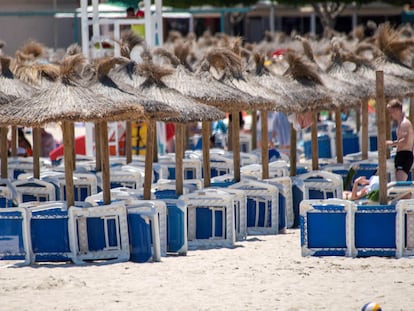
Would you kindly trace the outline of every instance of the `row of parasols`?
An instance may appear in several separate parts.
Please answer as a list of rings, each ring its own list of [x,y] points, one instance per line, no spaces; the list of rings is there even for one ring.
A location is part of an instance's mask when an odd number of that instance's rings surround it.
[[[209,185],[209,138],[211,131],[211,121],[224,118],[224,111],[232,114],[231,133],[235,182],[240,180],[239,110],[261,111],[261,132],[267,133],[267,111],[280,111],[288,113],[312,113],[314,120],[312,127],[312,168],[318,170],[316,116],[319,110],[339,111],[367,105],[368,100],[376,96],[375,71],[382,70],[385,74],[384,92],[386,98],[409,96],[413,94],[412,85],[414,74],[411,68],[395,57],[390,57],[391,46],[411,48],[407,40],[399,37],[397,31],[388,24],[378,26],[376,37],[378,48],[385,47],[382,54],[378,53],[372,61],[344,49],[340,39],[331,40],[331,62],[323,70],[313,54],[311,41],[301,37],[295,38],[302,43],[303,51],[287,49],[284,60],[288,66],[282,75],[276,75],[265,65],[266,55],[243,48],[239,38],[228,39],[226,44],[208,49],[195,67],[185,63],[189,45],[184,42],[150,50],[142,40],[131,32],[125,33],[121,44],[122,57],[106,57],[89,61],[81,54],[78,45],[68,47],[65,57],[58,63],[46,64],[35,61],[39,54],[39,45],[32,42],[16,53],[15,58],[0,56],[1,70],[0,80],[1,178],[7,178],[7,126],[20,126],[33,127],[34,150],[34,178],[40,175],[39,161],[40,147],[38,129],[48,123],[57,122],[61,124],[63,135],[67,206],[74,206],[73,181],[73,172],[75,168],[74,141],[74,122],[95,122],[96,158],[97,170],[102,171],[102,185],[104,204],[110,204],[109,159],[107,121],[127,121],[127,162],[131,161],[130,121],[144,120],[148,123],[144,191],[144,199],[150,199],[152,167],[156,144],[155,121],[176,122],[176,172],[182,172],[182,160],[184,153],[185,122],[202,121],[204,187]],[[268,158],[267,141],[262,141],[262,166],[263,179],[268,177]],[[291,174],[295,172],[296,158],[296,135],[291,135]],[[183,174],[176,174],[177,194],[182,194]],[[340,118],[337,118],[337,142],[342,142]],[[342,161],[341,150],[337,150],[338,162]],[[350,69],[347,65],[350,61],[356,66]],[[134,53],[140,57],[134,60],[130,57]]]

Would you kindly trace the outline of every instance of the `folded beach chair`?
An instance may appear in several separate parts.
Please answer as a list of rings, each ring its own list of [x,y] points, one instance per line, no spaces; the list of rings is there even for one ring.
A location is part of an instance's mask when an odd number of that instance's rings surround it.
[[[402,200],[397,203],[396,208],[397,215],[396,216],[396,256],[397,258],[410,256],[414,256],[414,199],[408,200]]]
[[[347,200],[331,199],[326,200],[303,200],[300,204],[300,218],[301,244],[302,256],[348,256],[350,257],[354,255],[354,233],[353,231],[355,204]]]
[[[396,209],[395,205],[357,205],[354,218],[354,227],[353,229],[355,245],[355,252],[354,256],[361,257],[377,256],[388,257],[392,257],[396,255]]]
[[[207,191],[201,190],[180,196],[180,200],[184,201],[187,206],[187,226],[188,248],[213,247],[233,246],[235,242],[234,209],[234,203],[231,195],[223,191],[212,189]]]
[[[17,180],[12,183],[15,188],[18,195],[18,201],[20,202],[37,201],[41,202],[48,201],[56,201],[56,193],[55,186],[51,183],[37,179],[29,179],[27,180]]]
[[[277,234],[279,231],[279,191],[277,187],[268,183],[245,179],[228,187],[232,189],[239,189],[245,191],[247,198],[247,230],[248,234]]]
[[[76,264],[83,264],[90,261],[120,262],[129,260],[130,256],[130,250],[128,234],[127,212],[124,203],[119,202],[108,205],[104,205],[97,207],[69,207],[69,232],[71,255],[72,261]]]
[[[0,208],[0,260],[18,260],[20,265],[29,265],[32,261],[32,255],[30,231],[30,214],[27,208],[23,207],[11,207],[7,208]]]

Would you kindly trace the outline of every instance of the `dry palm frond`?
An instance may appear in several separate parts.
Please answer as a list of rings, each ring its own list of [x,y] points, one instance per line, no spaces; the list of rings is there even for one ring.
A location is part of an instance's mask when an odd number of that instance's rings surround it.
[[[45,51],[45,47],[40,43],[33,40],[31,40],[24,44],[25,45],[21,48],[21,52],[26,55],[31,55],[35,58],[37,58],[44,55]]]
[[[165,87],[164,81],[163,83],[162,81],[162,77],[169,75],[173,73],[173,70],[156,65],[154,63],[150,62],[146,62],[139,64],[136,66],[136,70],[137,74],[141,75],[146,77],[146,79],[142,85],[142,87],[145,87],[150,85],[154,85],[154,84],[160,87]]]
[[[365,58],[366,57],[361,57],[353,53],[345,53],[344,56],[344,61],[346,61],[354,63],[358,66],[362,66],[373,67],[371,62],[370,60]]]
[[[0,56],[0,60],[1,70],[2,76],[7,77],[8,77],[12,78],[13,76],[12,72],[10,70],[11,58],[3,56]]]
[[[265,56],[258,53],[254,53],[253,56],[255,64],[256,71],[256,75],[260,76],[261,75],[264,73],[269,73],[268,69],[266,68],[264,64],[265,60]]]
[[[241,56],[242,40],[242,38],[241,37],[237,37],[233,39],[231,43],[230,48],[236,55]]]
[[[62,83],[70,85],[80,85],[80,81],[84,78],[83,74],[85,66],[87,66],[87,61],[83,54],[77,54],[75,55],[69,56],[63,59],[60,68],[60,78]]]
[[[221,48],[222,49],[215,49],[207,54],[206,58],[210,65],[214,67],[218,72],[223,72],[224,75],[228,74],[233,77],[237,78],[242,76],[242,65],[241,58],[230,50]]]
[[[414,39],[400,39],[400,35],[397,31],[393,29],[389,23],[385,23],[378,26],[377,37],[377,45],[380,50],[391,60],[402,64],[406,62],[408,57],[409,49],[414,46]]]
[[[103,58],[97,59],[95,65],[97,69],[96,72],[97,70],[98,79],[108,76],[109,71],[117,65],[121,65],[126,63],[130,61],[126,58],[120,57],[105,57]]]
[[[287,76],[289,76],[296,80],[301,81],[309,81],[313,83],[321,85],[323,84],[321,79],[316,71],[303,61],[302,57],[298,55],[294,50],[288,50],[285,56],[288,63],[289,67],[285,74]]]
[[[353,37],[357,39],[359,42],[363,40],[365,37],[365,27],[362,25],[358,25],[357,28],[356,26],[352,32]]]
[[[157,48],[153,50],[153,54],[158,56],[163,57],[169,60],[171,64],[175,67],[179,65],[180,63],[180,61],[177,56],[176,56],[165,48]]]
[[[50,81],[56,81],[58,78],[60,74],[60,68],[58,65],[52,64],[41,64],[43,65],[38,65],[38,69],[42,77]]]
[[[15,52],[15,55],[16,61],[21,63],[26,62],[31,62],[35,60],[35,57],[31,54],[25,54],[18,50],[18,51]]]
[[[77,43],[72,43],[74,44],[69,45],[67,49],[66,50],[66,56],[72,56],[70,55],[80,54],[82,53],[82,49],[81,48]]]
[[[145,47],[146,46],[145,39],[133,32],[132,30],[128,30],[123,33],[121,40],[121,50],[122,56],[127,57],[129,57],[129,55],[132,50],[135,46],[140,45]]]
[[[295,39],[300,41],[301,42],[303,47],[304,53],[308,59],[315,63],[317,62],[315,61],[312,48],[308,40],[305,38],[298,35],[297,36],[296,34]]]
[[[174,43],[178,40],[182,40],[183,38],[182,34],[178,31],[174,31],[174,30],[169,32],[166,41],[166,43]]]
[[[189,42],[185,42],[187,43],[179,43],[174,46],[174,52],[175,56],[179,59],[180,63],[186,67],[186,68],[192,72],[193,70],[191,66],[189,64],[187,60],[191,50],[191,47]]]

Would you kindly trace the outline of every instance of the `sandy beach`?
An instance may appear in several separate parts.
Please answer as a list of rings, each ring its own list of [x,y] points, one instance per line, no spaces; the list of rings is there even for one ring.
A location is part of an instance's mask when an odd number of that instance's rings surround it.
[[[187,256],[170,256],[162,258],[162,263],[144,263],[92,264],[85,266],[64,263],[44,264],[16,268],[10,266],[11,261],[0,261],[0,310],[287,310],[291,311],[308,310],[359,310],[367,302],[373,301],[379,303],[383,310],[414,310],[414,281],[412,274],[414,263],[409,257],[400,259],[375,257],[363,258],[331,257],[302,257],[300,250],[300,229],[288,229],[286,234],[274,235],[248,236],[246,241],[238,242],[234,248],[221,248],[189,251]]]

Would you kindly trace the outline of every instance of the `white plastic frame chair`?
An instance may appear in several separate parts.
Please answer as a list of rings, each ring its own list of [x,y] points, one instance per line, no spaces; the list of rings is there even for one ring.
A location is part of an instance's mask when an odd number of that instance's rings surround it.
[[[307,173],[296,176],[304,182],[303,200],[313,199],[310,196],[310,190],[314,190],[319,191],[323,194],[323,199],[328,199],[328,193],[332,193],[333,198],[342,198],[343,188],[343,181],[341,175],[324,171],[312,171]]]
[[[180,196],[179,200],[183,200],[187,204],[188,234],[188,248],[224,246],[233,246],[235,242],[234,209],[234,203],[231,195],[219,190],[210,189],[209,191],[200,190],[192,193]],[[210,211],[211,221],[211,226],[207,231],[208,238],[197,238],[199,232],[197,226],[197,209],[202,209]],[[222,214],[221,221],[221,229],[219,228],[221,232],[221,236],[216,235],[217,226],[216,225],[216,216]]]
[[[249,227],[249,205],[247,205],[247,232],[249,235],[260,234],[278,234],[279,230],[279,212],[278,201],[279,191],[276,186],[264,182],[252,180],[244,179],[238,183],[228,186],[232,189],[239,189],[245,191],[249,203],[249,199],[255,204],[254,221],[254,225]],[[260,211],[261,204],[264,204],[264,208],[263,215]],[[261,224],[260,218],[263,218],[263,224]]]
[[[12,182],[12,183],[15,188],[18,195],[18,202],[27,202],[26,197],[31,197],[35,199],[34,201],[56,201],[56,195],[55,186],[51,183],[37,179],[29,179],[27,180],[19,180]]]
[[[105,260],[108,262],[121,262],[129,260],[130,255],[127,218],[126,206],[122,202],[118,202],[113,204],[96,207],[83,207],[85,208],[73,207],[69,207],[69,235],[72,254],[72,259],[75,264],[84,264],[88,261],[99,260]],[[89,238],[87,220],[89,218],[100,218],[104,223],[104,237],[105,247],[100,250],[90,250],[88,243]],[[110,245],[110,238],[108,229],[108,225],[110,221],[114,222],[115,227],[116,245]]]
[[[414,198],[409,200],[402,200],[397,203],[396,208],[397,215],[396,216],[396,257],[398,258],[410,256],[414,256]]]
[[[20,256],[24,258],[23,262],[16,265],[29,265],[32,263],[33,255],[31,246],[30,225],[30,213],[26,207],[22,207],[18,207],[4,208],[0,208],[0,227],[4,229],[5,225],[1,223],[4,221],[10,222],[11,221],[16,223],[16,225],[20,225],[21,231],[21,236],[10,236],[8,231],[8,235],[0,236],[0,255],[3,259],[3,256]],[[23,245],[24,253],[19,252],[15,253],[15,246],[19,244],[19,240],[20,238]],[[2,249],[6,251],[2,254]]]
[[[356,253],[355,249],[354,230],[354,219],[356,208],[356,204],[347,200],[333,199],[327,199],[325,200],[303,200],[300,204],[301,242],[301,248],[302,256],[325,256],[329,255],[354,257]],[[310,244],[310,236],[311,232],[309,225],[308,218],[311,214],[331,216],[338,214],[345,214],[345,223],[342,234],[345,234],[345,247],[333,247],[330,245],[322,246],[323,242],[319,241],[319,247],[313,247]],[[324,236],[325,240],[330,239],[328,229],[325,230],[327,231],[322,234],[321,232],[316,233],[314,232],[315,235]],[[316,229],[323,230],[323,225],[329,226],[332,222],[328,220],[322,224],[318,223]],[[335,223],[334,228],[340,230]],[[331,239],[333,244],[335,244],[334,239]]]

